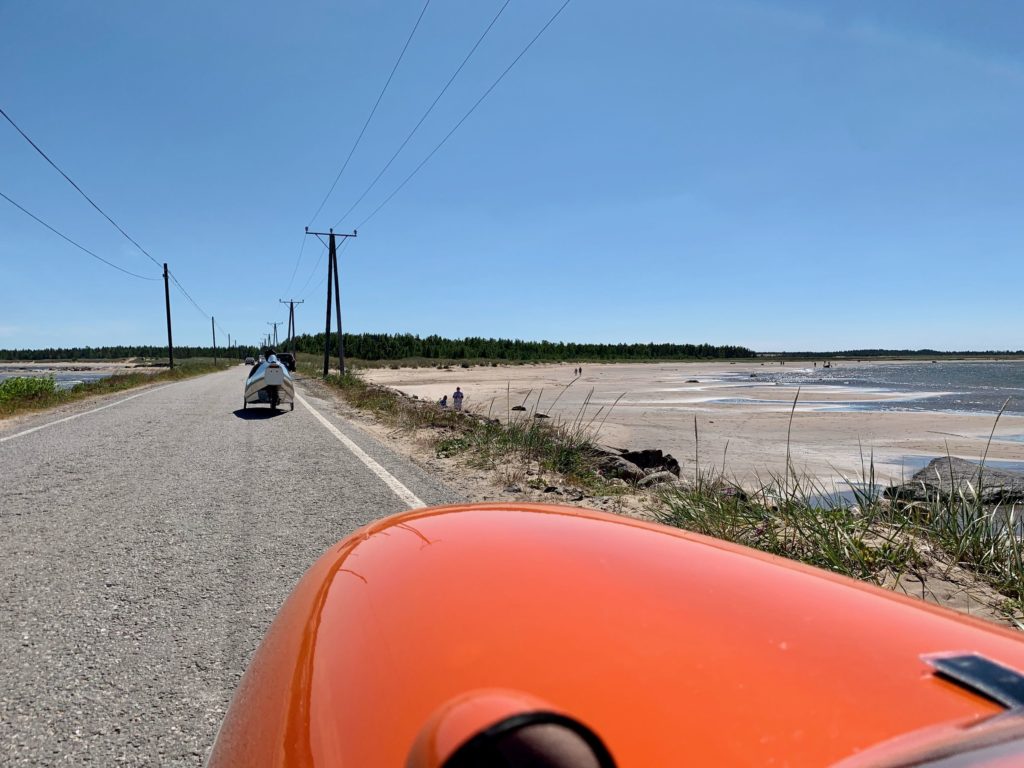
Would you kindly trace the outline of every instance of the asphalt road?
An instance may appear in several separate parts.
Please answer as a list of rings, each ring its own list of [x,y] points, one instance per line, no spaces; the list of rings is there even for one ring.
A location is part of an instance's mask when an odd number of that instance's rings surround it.
[[[0,756],[2,765],[202,765],[238,680],[282,601],[307,567],[333,543],[367,522],[410,506],[304,406],[271,417],[268,408],[240,411],[246,367],[156,388],[125,401],[126,392],[108,399],[117,405],[0,442]],[[300,388],[309,403],[427,505],[458,501],[450,490],[342,419],[331,404]],[[0,439],[66,415],[43,414],[13,428],[0,425]]]

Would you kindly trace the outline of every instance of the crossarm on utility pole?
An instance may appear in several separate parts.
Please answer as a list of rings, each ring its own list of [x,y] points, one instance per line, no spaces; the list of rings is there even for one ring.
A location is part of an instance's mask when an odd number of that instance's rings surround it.
[[[332,228],[327,233],[317,232],[310,232],[307,226],[305,234],[320,237],[325,235],[329,237],[328,250],[327,302],[323,374],[326,378],[329,370],[330,337],[332,289],[332,278],[336,310],[338,333],[338,349],[340,373],[344,375],[345,367],[341,320],[339,282],[336,238],[357,237],[357,229],[350,234],[340,233],[335,233]]]

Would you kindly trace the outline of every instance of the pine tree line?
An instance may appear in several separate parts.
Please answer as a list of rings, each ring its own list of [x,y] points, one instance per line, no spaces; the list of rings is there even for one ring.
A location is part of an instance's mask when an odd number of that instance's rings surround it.
[[[168,358],[167,347],[143,345],[117,345],[115,346],[25,349],[0,350],[0,360],[10,361],[39,360],[92,360],[137,358]],[[197,357],[214,357],[214,347],[192,347],[175,345],[175,360]],[[233,347],[229,349],[218,347],[215,354],[220,358],[237,357],[244,357],[255,352],[255,347]]]
[[[745,347],[730,345],[651,343],[592,344],[475,337],[450,339],[435,335],[423,337],[413,334],[343,334],[346,357],[371,361],[417,358],[458,360],[481,359],[523,362],[535,361],[607,360],[712,359],[754,357],[757,353]],[[322,355],[324,348],[324,333],[301,336],[296,337],[297,350]],[[330,350],[337,349],[337,335],[331,334]]]
[[[413,334],[343,334],[346,357],[371,361],[417,358],[458,360],[481,359],[523,362],[537,361],[714,359],[755,357],[756,353],[747,347],[728,345],[651,343],[592,344],[475,337],[450,339],[435,335],[423,337]],[[113,346],[0,350],[0,360],[87,360],[131,358],[166,358],[167,347],[118,345]],[[296,348],[300,352],[322,355],[324,350],[324,333],[312,335],[306,334],[296,337]],[[213,357],[213,347],[176,347],[175,358]],[[256,347],[232,347],[229,351],[218,347],[217,355],[241,357],[257,353]],[[330,348],[333,353],[337,347],[337,334],[331,334]],[[286,344],[282,340],[278,350],[285,350]]]

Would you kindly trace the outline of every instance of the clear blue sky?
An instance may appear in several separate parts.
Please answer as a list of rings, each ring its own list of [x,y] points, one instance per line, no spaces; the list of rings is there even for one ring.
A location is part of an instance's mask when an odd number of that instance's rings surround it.
[[[345,330],[562,340],[738,343],[761,350],[872,347],[1021,348],[1024,313],[1024,7],[1018,2],[723,0],[709,2],[573,0],[531,50],[415,178],[365,226],[341,257]],[[322,246],[309,241],[292,283],[302,233],[352,146],[420,10],[424,0],[364,0],[281,3],[193,0],[164,3],[0,0],[0,106],[158,261],[167,261],[197,302],[234,338],[256,343],[269,321],[287,318],[277,299],[306,295],[297,315],[299,331],[323,330],[325,261],[307,283]],[[91,260],[0,199],[0,347],[165,342],[162,282],[137,281]],[[433,0],[360,146],[314,227],[330,227],[360,194],[436,94],[504,0]],[[100,217],[5,121],[0,121],[0,190],[104,258],[154,278],[159,270]],[[356,227],[445,134],[561,4],[561,0],[513,0],[484,43],[381,183],[340,229]],[[173,290],[176,343],[207,343],[210,323]]]

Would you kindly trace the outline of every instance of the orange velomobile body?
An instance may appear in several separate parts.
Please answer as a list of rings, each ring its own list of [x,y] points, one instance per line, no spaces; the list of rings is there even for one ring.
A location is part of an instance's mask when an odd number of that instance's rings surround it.
[[[1024,641],[1003,629],[809,567],[680,530],[588,510],[528,504],[490,504],[417,510],[375,522],[336,545],[309,570],[282,608],[241,683],[210,758],[211,766],[438,766],[458,742],[516,710],[516,695],[570,715],[599,735],[620,767],[743,765],[809,766],[886,764],[906,743],[956,741],[1006,710],[1000,705],[935,674],[922,655],[972,651],[1008,668],[1024,670]],[[516,692],[481,698],[473,705],[473,691]]]

